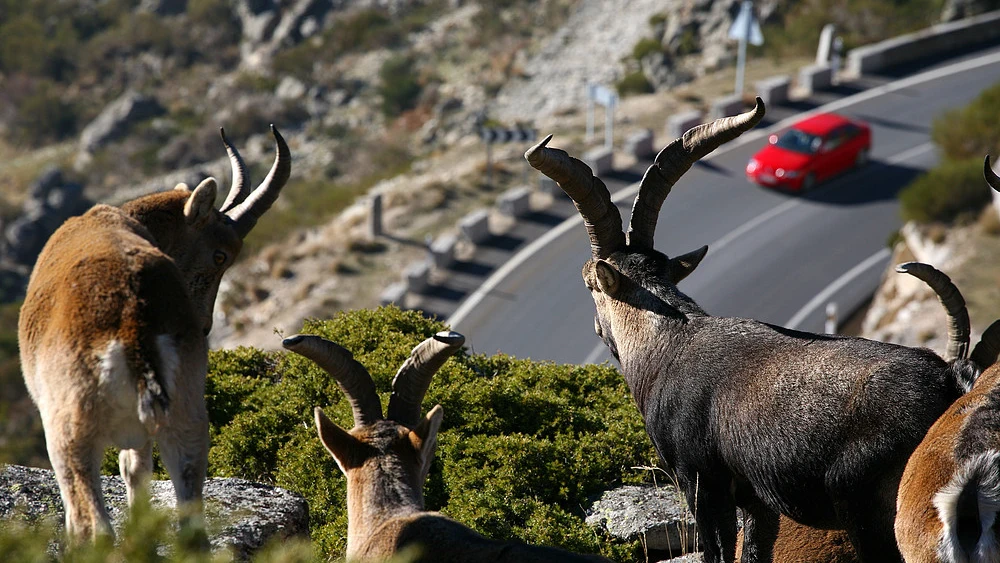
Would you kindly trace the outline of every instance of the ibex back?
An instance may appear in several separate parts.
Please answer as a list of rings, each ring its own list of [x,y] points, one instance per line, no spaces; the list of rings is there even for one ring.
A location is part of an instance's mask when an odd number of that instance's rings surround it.
[[[268,177],[253,191],[247,186],[245,164],[222,134],[233,167],[233,184],[221,211],[214,210],[217,189],[215,179],[205,179],[193,191],[181,183],[176,189],[139,198],[117,208],[101,204],[62,225],[46,243],[31,276],[18,324],[21,365],[27,388],[40,411],[50,460],[56,475],[66,512],[66,529],[72,536],[85,537],[111,530],[100,488],[100,467],[104,449],[110,445],[121,448],[120,465],[130,504],[149,477],[152,464],[152,442],[155,438],[180,504],[199,510],[207,463],[208,425],[204,396],[207,359],[207,335],[212,325],[213,309],[221,277],[239,253],[243,239],[276,198],[290,174],[290,156],[284,140],[272,126],[278,152]]]
[[[355,427],[348,432],[327,419],[320,407],[315,409],[315,420],[320,439],[347,478],[348,532],[346,557],[353,561],[385,561],[406,548],[421,550],[418,561],[440,563],[497,563],[608,562],[602,557],[576,554],[554,548],[490,540],[465,526],[438,513],[424,511],[423,487],[434,456],[437,433],[443,417],[443,408],[437,405],[421,418],[421,403],[433,376],[449,357],[461,348],[465,337],[455,332],[441,332],[419,344],[397,373],[392,383],[393,390],[385,418],[370,374],[347,350],[318,336],[297,335],[282,341],[285,347],[314,361],[335,379],[352,405]]]
[[[676,473],[695,512],[708,563],[733,562],[736,531],[735,507],[740,506],[745,515],[743,562],[770,561],[780,513],[812,527],[846,529],[862,561],[899,561],[892,529],[896,489],[905,461],[935,419],[962,393],[951,365],[930,351],[860,339],[804,333],[748,319],[713,317],[676,287],[705,257],[707,246],[672,259],[652,248],[658,213],[673,185],[697,160],[756,125],[765,113],[759,97],[753,111],[695,127],[663,149],[642,178],[626,237],[620,215],[606,187],[584,163],[557,149],[546,148],[550,136],[525,154],[532,166],[554,179],[575,202],[590,236],[592,255],[582,274],[596,306],[595,329],[619,362],[658,454]]]

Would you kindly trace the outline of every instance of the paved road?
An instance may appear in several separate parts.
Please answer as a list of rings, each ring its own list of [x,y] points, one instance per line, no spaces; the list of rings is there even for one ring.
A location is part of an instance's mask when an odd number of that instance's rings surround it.
[[[709,254],[698,269],[679,286],[712,315],[749,317],[806,330],[822,330],[824,304],[835,300],[846,309],[869,296],[887,263],[886,238],[900,226],[896,196],[899,189],[939,160],[928,137],[933,119],[948,109],[965,105],[985,88],[1000,80],[1000,52],[1000,48],[909,78],[885,84],[833,102],[828,108],[870,122],[874,136],[871,165],[832,181],[804,197],[795,197],[747,184],[742,171],[748,157],[761,146],[767,133],[784,125],[774,119],[795,113],[795,106],[770,113],[769,127],[759,128],[724,147],[691,169],[676,185],[660,212],[655,247],[671,256],[710,244]],[[572,218],[535,241],[486,281],[483,294],[473,294],[450,319],[475,352],[503,352],[521,357],[570,363],[599,362],[611,358],[593,332],[594,306],[580,278],[580,268],[591,253],[582,224]],[[635,188],[609,180],[624,219],[628,217]],[[559,147],[558,131],[550,146]]]

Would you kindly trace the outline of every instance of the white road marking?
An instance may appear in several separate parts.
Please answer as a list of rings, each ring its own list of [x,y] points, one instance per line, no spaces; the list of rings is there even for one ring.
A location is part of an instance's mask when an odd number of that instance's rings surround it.
[[[953,74],[1000,62],[1000,52],[960,62],[950,66],[929,71],[868,90],[790,117],[762,130],[751,131],[713,152],[704,160],[711,160],[711,156],[723,154],[751,142],[755,142],[808,116],[824,112],[832,112],[889,93]],[[496,271],[460,305],[447,321],[453,328],[457,328],[474,309],[501,283],[518,267],[556,238],[583,221],[579,215],[573,215],[531,243],[513,256]],[[612,200],[616,202],[632,197],[638,191],[638,182],[613,194]],[[729,240],[724,237],[719,241],[728,244]]]
[[[830,300],[833,295],[869,269],[880,265],[891,256],[891,251],[887,248],[883,248],[846,272],[835,280],[814,297],[789,320],[783,326],[795,330],[814,310]]]

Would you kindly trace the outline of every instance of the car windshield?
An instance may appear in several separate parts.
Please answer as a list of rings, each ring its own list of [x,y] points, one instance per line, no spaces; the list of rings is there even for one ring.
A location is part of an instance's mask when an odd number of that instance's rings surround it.
[[[803,132],[795,129],[791,129],[779,137],[775,144],[778,147],[796,152],[807,154],[814,154],[819,148],[822,141],[820,137]]]

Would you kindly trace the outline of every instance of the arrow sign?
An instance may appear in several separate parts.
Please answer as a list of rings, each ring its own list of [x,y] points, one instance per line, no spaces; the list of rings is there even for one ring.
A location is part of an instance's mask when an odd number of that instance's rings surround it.
[[[744,40],[756,46],[762,45],[764,41],[759,23],[753,14],[752,6],[752,2],[748,1],[744,1],[741,5],[740,11],[731,26],[728,32],[729,39]]]

